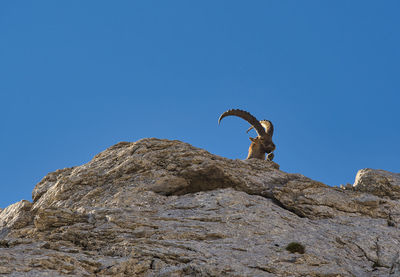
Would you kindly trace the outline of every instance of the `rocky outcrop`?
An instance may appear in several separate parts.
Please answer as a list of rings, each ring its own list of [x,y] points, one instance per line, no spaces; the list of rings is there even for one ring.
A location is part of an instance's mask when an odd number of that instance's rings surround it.
[[[34,188],[32,195],[33,203],[23,200],[0,211],[0,275],[11,276],[260,276],[400,276],[400,228],[399,174],[369,170],[359,171],[355,186],[347,189],[330,187],[301,175],[282,172],[276,163],[259,160],[232,160],[213,155],[206,151],[178,141],[144,139],[134,143],[123,142],[113,146],[96,156],[87,164],[50,173]],[[286,250],[287,245],[293,242],[300,244],[306,249],[302,253]]]
[[[394,173],[383,170],[363,169],[357,173],[354,185],[353,185],[356,190],[362,192],[366,192],[383,198],[399,200],[400,198],[400,173]]]

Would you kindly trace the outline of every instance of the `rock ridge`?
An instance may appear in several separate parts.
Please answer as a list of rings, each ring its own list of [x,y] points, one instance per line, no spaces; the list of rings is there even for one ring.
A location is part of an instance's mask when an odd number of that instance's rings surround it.
[[[260,160],[232,160],[217,156],[184,142],[150,138],[132,142],[121,142],[100,153],[84,165],[58,170],[47,175],[34,187],[32,194],[33,203],[23,200],[0,211],[0,274],[7,276],[68,276],[329,276],[400,276],[400,174],[382,170],[364,169],[359,171],[354,184],[343,188],[331,187],[302,175],[283,172],[275,162]],[[287,252],[285,248],[290,242],[297,242],[305,246],[305,254]]]

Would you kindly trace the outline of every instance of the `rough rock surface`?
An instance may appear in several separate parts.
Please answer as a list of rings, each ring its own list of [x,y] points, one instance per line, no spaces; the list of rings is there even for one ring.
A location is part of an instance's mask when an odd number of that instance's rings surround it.
[[[394,173],[383,170],[363,169],[358,171],[354,184],[354,188],[359,191],[366,192],[376,195],[380,197],[399,200],[400,198],[400,173]]]
[[[258,160],[232,160],[216,156],[183,142],[154,139],[144,139],[134,143],[122,142],[109,148],[96,156],[88,163],[81,166],[59,170],[49,174],[37,184],[32,193],[33,203],[23,200],[0,211],[0,276],[243,276],[400,276],[400,225],[399,174],[376,170],[359,171],[355,186],[350,189],[332,188],[301,175],[282,172],[276,163]],[[288,252],[285,248],[290,242],[298,242],[306,248],[304,254]]]

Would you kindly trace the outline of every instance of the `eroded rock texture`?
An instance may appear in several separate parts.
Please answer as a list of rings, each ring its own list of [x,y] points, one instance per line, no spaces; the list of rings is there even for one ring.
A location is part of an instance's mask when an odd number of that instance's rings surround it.
[[[59,170],[49,174],[37,184],[32,193],[33,203],[23,200],[0,211],[0,276],[309,276],[400,276],[400,229],[399,174],[369,170],[359,178],[352,189],[332,188],[298,174],[290,174],[280,171],[278,165],[272,162],[257,160],[228,160],[182,142],[156,139],[144,139],[134,143],[122,142],[95,156],[92,161],[81,166]],[[290,242],[298,242],[305,247],[305,254],[288,252],[285,248]]]

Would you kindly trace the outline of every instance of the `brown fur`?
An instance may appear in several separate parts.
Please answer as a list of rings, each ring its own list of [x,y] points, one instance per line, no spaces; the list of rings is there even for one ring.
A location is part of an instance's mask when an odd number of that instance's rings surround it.
[[[252,141],[248,151],[248,155],[246,159],[250,159],[253,158],[265,160],[265,154],[268,153],[267,160],[272,161],[274,155],[272,152],[276,149],[275,145],[272,141],[272,137],[274,129],[272,124],[269,120],[265,120],[259,121],[253,116],[249,113],[245,111],[236,109],[232,109],[225,112],[219,117],[219,123],[225,116],[236,116],[240,117],[250,123],[251,127],[247,131],[247,132],[254,128],[258,135],[256,138],[248,138]]]
[[[272,160],[274,156],[272,152],[276,149],[275,145],[272,141],[272,138],[271,140],[267,139],[264,139],[260,137],[253,138],[249,138],[252,142],[248,151],[248,155],[246,159],[250,159],[253,158],[265,160],[265,154],[268,153],[268,160]]]

